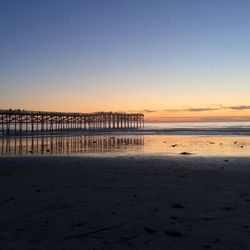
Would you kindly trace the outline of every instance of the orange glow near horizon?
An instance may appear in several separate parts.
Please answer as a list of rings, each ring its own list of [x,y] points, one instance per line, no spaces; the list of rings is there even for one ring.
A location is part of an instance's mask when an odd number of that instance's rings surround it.
[[[145,118],[145,122],[150,122],[154,123],[163,122],[225,122],[250,121],[250,109],[247,105],[235,106],[223,106],[201,107],[173,109],[160,110],[140,109],[129,109],[125,109],[125,110],[118,106],[114,107],[108,105],[105,107],[101,107],[97,108],[91,105],[88,107],[83,105],[81,106],[65,106],[59,102],[59,105],[52,106],[48,105],[21,106],[1,106],[1,109],[21,109],[39,111],[47,111],[70,112],[78,112],[87,113],[103,111],[104,112],[116,112],[139,113],[143,113]]]
[[[245,121],[250,121],[250,111],[248,110],[233,110],[229,108],[221,108],[221,109],[209,111],[182,111],[178,110],[169,112],[171,111],[148,112],[150,113],[144,112],[145,117],[145,121],[150,122],[224,122],[231,121],[229,122]],[[195,107],[194,110],[196,110]]]
[[[248,101],[249,97],[247,91],[231,93],[222,93],[218,91],[215,93],[191,93],[195,90],[175,93],[166,90],[156,91],[153,86],[146,86],[142,89],[135,85],[134,88],[128,89],[125,84],[114,88],[109,88],[105,85],[99,88],[85,88],[84,86],[64,85],[59,86],[51,84],[51,91],[49,91],[41,85],[32,95],[27,96],[27,93],[22,93],[23,89],[17,89],[8,93],[0,99],[0,108],[5,109],[19,109],[48,111],[71,112],[80,112],[87,113],[100,111],[109,112],[137,112],[144,113],[146,122],[187,122],[228,121],[250,121],[250,106]]]
[[[148,118],[146,115],[145,117],[145,122],[152,123],[160,123],[165,122],[169,123],[188,122],[250,122],[250,116],[217,116],[199,117],[156,117]]]

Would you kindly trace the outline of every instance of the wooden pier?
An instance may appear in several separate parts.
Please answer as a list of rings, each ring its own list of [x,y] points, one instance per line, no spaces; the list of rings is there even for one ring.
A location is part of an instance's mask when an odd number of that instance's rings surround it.
[[[140,129],[144,127],[144,115],[140,113],[132,113],[110,112],[81,113],[48,112],[36,111],[14,110],[0,110],[0,127],[1,134],[9,135],[14,134],[34,134],[50,132],[63,131],[84,131],[121,130]]]

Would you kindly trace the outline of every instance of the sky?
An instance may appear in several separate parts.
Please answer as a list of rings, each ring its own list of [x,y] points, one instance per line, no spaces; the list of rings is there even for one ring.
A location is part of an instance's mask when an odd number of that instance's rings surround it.
[[[143,112],[147,121],[235,121],[250,120],[250,1],[245,0],[98,0],[0,0],[0,109],[17,109],[80,112],[110,111]]]

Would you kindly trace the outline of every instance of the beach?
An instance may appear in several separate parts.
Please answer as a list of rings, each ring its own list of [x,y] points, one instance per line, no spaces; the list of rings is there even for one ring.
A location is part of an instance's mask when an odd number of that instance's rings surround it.
[[[0,209],[0,249],[193,249],[250,249],[250,157],[206,157],[189,155],[169,156],[152,156],[148,155],[134,156],[122,156],[109,157],[93,156],[71,157],[59,156],[35,157],[0,157],[0,186],[1,190]]]
[[[1,1],[0,89],[0,250],[203,250],[250,250],[250,42],[250,1],[199,1],[195,0],[163,1],[114,1],[45,0],[41,1]]]

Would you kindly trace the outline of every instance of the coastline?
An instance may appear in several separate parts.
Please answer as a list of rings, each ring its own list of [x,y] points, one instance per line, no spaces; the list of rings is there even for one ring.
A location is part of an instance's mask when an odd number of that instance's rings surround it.
[[[115,135],[119,136],[126,135],[130,136],[135,135],[170,135],[168,136],[175,135],[190,136],[194,135],[215,136],[250,136],[250,127],[246,128],[165,128],[151,129],[147,128],[143,129],[124,129],[118,130],[120,129],[108,130],[87,130],[57,131],[53,132],[19,133],[15,133],[17,134],[12,133],[8,135],[0,133],[0,139],[20,137],[24,138],[28,137],[32,137],[55,136],[53,137],[60,136],[81,136],[79,135],[88,136],[111,135]]]
[[[250,220],[250,157],[233,157],[157,156],[85,157],[61,157],[56,156],[44,157],[0,157],[0,182],[1,194],[0,207],[1,233],[0,242],[4,249],[123,249],[249,249]]]

